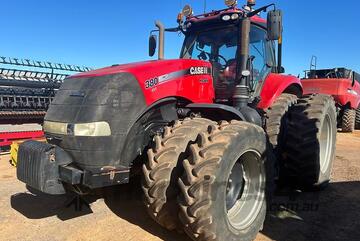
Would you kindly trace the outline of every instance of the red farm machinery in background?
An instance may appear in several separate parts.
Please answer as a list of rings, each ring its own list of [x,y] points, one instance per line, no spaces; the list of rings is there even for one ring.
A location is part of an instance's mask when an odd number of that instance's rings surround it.
[[[72,73],[89,71],[90,68],[71,65],[39,61],[35,61],[27,59],[10,58],[6,57],[0,57],[0,148],[3,150],[8,150],[13,141],[27,139],[37,139],[43,137],[44,134],[40,125],[43,123],[45,114],[56,92],[60,87],[64,79]]]
[[[316,68],[317,64],[317,58],[313,55],[311,62],[310,70],[305,71],[305,78],[301,80],[304,89],[304,93],[320,93],[333,96],[336,103],[338,120],[338,127],[342,129],[343,132],[353,132],[355,129],[360,130],[360,74],[352,70],[345,68],[319,69]]]

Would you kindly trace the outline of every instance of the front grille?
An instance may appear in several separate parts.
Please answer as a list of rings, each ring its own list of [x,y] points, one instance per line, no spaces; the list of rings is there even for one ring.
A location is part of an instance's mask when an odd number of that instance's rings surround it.
[[[45,166],[49,163],[52,155],[54,155],[54,147],[48,144],[35,141],[27,141],[20,145],[18,155],[17,174],[18,180],[22,181],[30,186],[39,190],[44,191],[46,180]]]

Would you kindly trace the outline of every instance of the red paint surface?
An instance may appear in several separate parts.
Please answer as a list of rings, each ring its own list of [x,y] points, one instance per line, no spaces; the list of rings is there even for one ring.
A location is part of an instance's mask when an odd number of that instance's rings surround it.
[[[0,133],[0,146],[9,146],[11,145],[13,141],[27,139],[33,139],[40,138],[44,136],[44,132],[42,131],[25,131],[23,132],[6,132]]]
[[[348,79],[303,79],[302,84],[304,88],[304,94],[311,93],[318,93],[332,95],[337,103],[342,106],[346,105],[350,102],[351,108],[357,109],[360,105],[360,85],[356,80],[354,86],[352,86],[352,80]]]
[[[265,81],[263,88],[260,95],[261,97],[261,101],[258,105],[259,108],[264,109],[265,109],[271,106],[274,102],[290,85],[297,85],[301,90],[301,81],[297,77],[290,75],[273,74],[269,74]]]

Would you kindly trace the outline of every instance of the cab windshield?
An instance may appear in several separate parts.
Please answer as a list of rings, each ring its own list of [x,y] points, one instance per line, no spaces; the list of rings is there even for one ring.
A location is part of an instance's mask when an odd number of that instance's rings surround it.
[[[190,59],[196,59],[220,63],[218,64],[225,65],[232,60],[235,60],[236,56],[237,46],[237,41],[238,31],[236,27],[232,27],[217,29],[213,29],[208,31],[200,32],[196,32],[191,34],[186,37],[182,51],[181,58]]]
[[[226,90],[227,89],[231,92],[236,83],[237,55],[239,30],[237,26],[229,26],[220,28],[190,33],[186,36],[180,58],[188,59],[197,59],[211,62],[213,69],[213,75],[215,87],[220,87],[216,89]],[[250,56],[252,60],[252,83],[250,83],[250,89],[255,92],[258,86],[271,70],[270,66],[275,66],[275,56],[273,46],[273,42],[267,40],[267,35],[266,30],[252,23],[250,34],[250,47],[249,45]],[[221,95],[225,98],[228,98],[227,95]]]

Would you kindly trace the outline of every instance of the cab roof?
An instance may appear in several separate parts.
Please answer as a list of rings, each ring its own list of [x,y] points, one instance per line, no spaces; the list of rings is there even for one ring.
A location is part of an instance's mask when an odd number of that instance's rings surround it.
[[[211,12],[199,15],[190,16],[186,18],[186,23],[192,23],[197,24],[206,23],[214,21],[219,20],[225,15],[230,15],[235,13],[239,14],[241,18],[247,10],[242,9],[233,7],[221,10],[215,10]],[[266,28],[267,21],[259,16],[255,16],[251,17],[251,21],[265,28]]]

